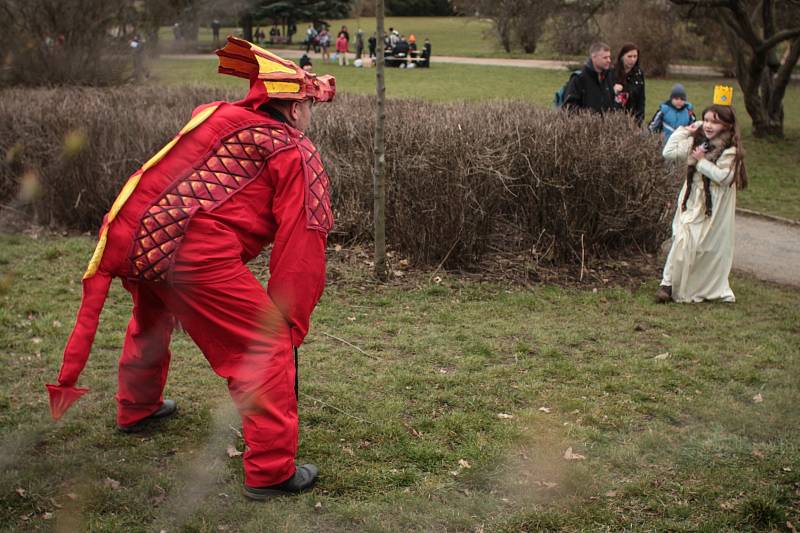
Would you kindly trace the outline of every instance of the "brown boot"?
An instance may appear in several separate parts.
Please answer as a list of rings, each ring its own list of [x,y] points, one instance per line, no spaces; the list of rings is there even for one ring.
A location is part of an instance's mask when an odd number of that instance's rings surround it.
[[[672,301],[672,291],[671,286],[667,286],[661,285],[655,294],[656,302],[659,303],[667,303]]]

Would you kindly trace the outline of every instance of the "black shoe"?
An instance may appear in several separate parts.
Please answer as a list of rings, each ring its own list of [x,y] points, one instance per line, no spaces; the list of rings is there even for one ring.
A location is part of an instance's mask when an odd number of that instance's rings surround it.
[[[293,476],[287,480],[279,484],[263,487],[254,487],[244,486],[244,495],[250,499],[263,501],[275,497],[300,493],[309,489],[314,486],[318,478],[319,470],[314,464],[305,464],[298,466]]]
[[[145,418],[133,424],[126,426],[117,425],[118,430],[125,433],[134,433],[143,430],[151,421],[166,418],[174,415],[177,411],[177,406],[175,401],[170,399],[165,399],[157,411]]]
[[[657,303],[667,303],[672,301],[672,290],[671,286],[667,286],[661,285],[656,293],[655,298]]]

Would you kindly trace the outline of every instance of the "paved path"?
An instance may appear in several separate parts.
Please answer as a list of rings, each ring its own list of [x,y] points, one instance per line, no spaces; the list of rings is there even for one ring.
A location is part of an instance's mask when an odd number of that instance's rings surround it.
[[[762,217],[736,212],[736,239],[734,253],[734,269],[750,273],[761,279],[772,281],[791,286],[800,287],[800,224],[789,224],[773,221]]]
[[[515,67],[565,71],[575,65],[576,61],[528,59],[484,58],[433,55],[433,62],[461,64]],[[718,71],[708,66],[686,65],[672,65],[669,72],[674,75],[685,75],[719,77],[723,76]],[[217,59],[214,54],[165,54],[161,57],[172,59]],[[283,57],[290,58],[298,58],[303,54],[303,50],[297,49],[280,49],[270,48],[270,50]],[[311,57],[318,60],[321,56],[312,52]]]

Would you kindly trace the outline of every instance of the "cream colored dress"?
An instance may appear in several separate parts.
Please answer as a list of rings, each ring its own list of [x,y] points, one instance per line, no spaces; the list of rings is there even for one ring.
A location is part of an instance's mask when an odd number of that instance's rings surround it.
[[[696,302],[711,300],[734,302],[735,297],[728,280],[733,260],[736,198],[736,187],[731,185],[734,178],[733,167],[736,148],[730,147],[722,152],[716,163],[705,160],[698,161],[686,210],[682,212],[681,207],[686,188],[685,180],[678,197],[677,207],[672,226],[673,242],[665,265],[661,285],[672,286],[672,299],[677,302]],[[670,137],[663,151],[663,158],[680,163],[687,162],[694,141],[687,127],[680,127]],[[711,179],[712,214],[709,218],[705,213],[705,199],[702,176]]]

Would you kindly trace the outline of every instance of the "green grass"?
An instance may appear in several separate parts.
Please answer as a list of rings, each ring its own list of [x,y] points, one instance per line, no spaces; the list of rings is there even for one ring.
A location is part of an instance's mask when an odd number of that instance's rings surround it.
[[[492,25],[488,20],[471,17],[385,17],[385,28],[393,27],[406,36],[414,34],[420,45],[426,37],[431,39],[434,54],[475,57],[511,57],[547,59],[558,57],[544,38],[534,54],[525,54],[521,49],[508,53],[501,49],[494,36],[490,34]],[[354,44],[356,31],[360,28],[365,32],[365,41],[376,29],[374,18],[364,17],[329,21],[335,37],[342,25],[347,26]],[[198,41],[201,46],[212,47],[212,30],[208,27],[200,27]],[[159,33],[160,42],[168,44],[174,41],[172,29],[164,26]],[[298,23],[298,33],[293,38],[294,46],[298,46],[304,40],[307,23]],[[220,30],[221,39],[230,34],[241,36],[241,28],[226,27]],[[262,26],[264,33],[269,34],[270,26]]]
[[[439,63],[430,69],[386,69],[387,96],[391,98],[418,98],[442,101],[460,99],[479,101],[494,98],[526,100],[545,107],[552,104],[553,94],[566,80],[566,72],[537,69],[448,64]],[[739,206],[800,221],[800,111],[800,85],[795,83],[789,87],[784,101],[786,117],[784,140],[765,140],[752,138],[750,117],[740,105],[750,180],[750,187],[737,197]],[[154,73],[159,82],[170,84],[191,83],[219,85],[245,90],[246,84],[239,79],[216,75],[212,60],[192,59],[164,59],[154,65]],[[733,84],[740,98],[741,94],[735,80],[688,78],[684,79],[653,79],[647,81],[647,121],[669,93],[673,84],[679,81],[685,85],[690,99],[699,111],[711,103],[714,84]],[[360,94],[374,94],[374,70],[348,68],[318,62],[314,64],[316,72],[335,74],[339,91]]]
[[[800,340],[798,293],[735,276],[737,304],[656,306],[652,302],[655,280],[635,290],[599,287],[598,291],[542,287],[530,289],[461,280],[445,275],[440,285],[421,274],[409,274],[404,285],[374,286],[366,273],[332,258],[330,271],[337,283],[328,288],[314,316],[312,330],[301,352],[301,459],[319,463],[324,477],[312,494],[263,504],[252,504],[241,497],[242,463],[224,453],[230,443],[242,449],[225,387],[185,335],[177,335],[167,394],[179,400],[180,415],[139,436],[120,435],[114,428],[115,367],[131,302],[116,282],[106,306],[92,356],[80,384],[92,388],[59,423],[50,422],[43,383],[53,380],[80,295],[78,281],[94,244],[89,238],[55,238],[0,235],[0,350],[4,362],[0,371],[0,527],[6,530],[115,531],[544,531],[779,531],[787,521],[800,522],[799,360]],[[376,359],[367,357],[325,334],[351,341]],[[586,460],[567,461],[562,457],[569,446]]]

